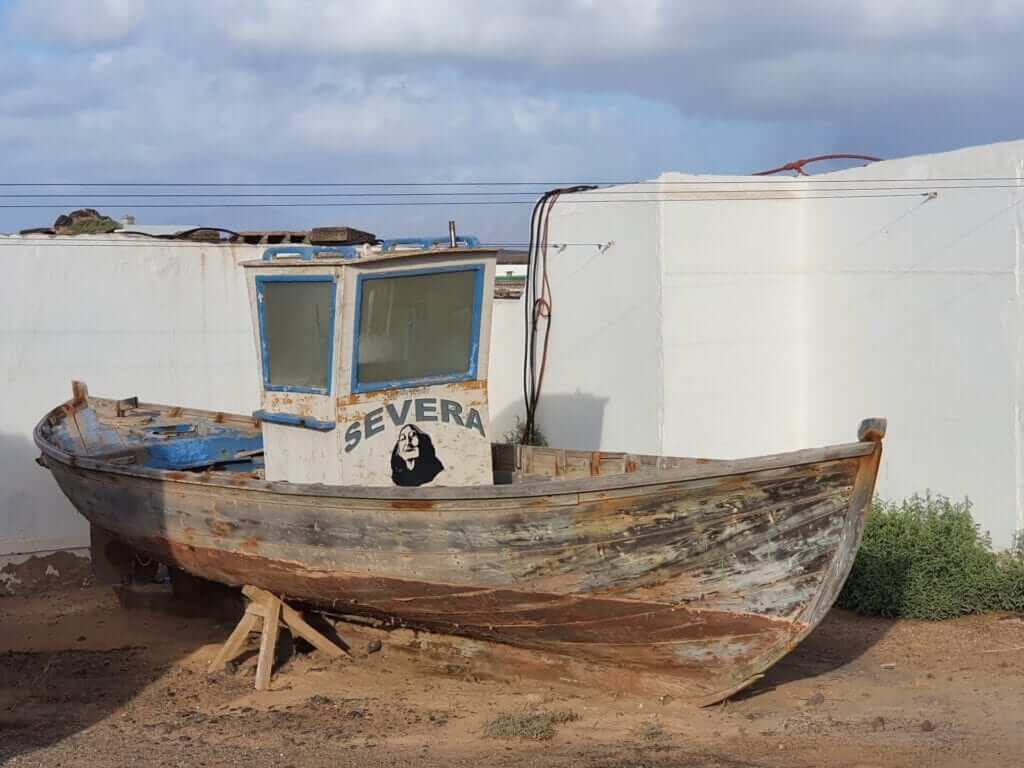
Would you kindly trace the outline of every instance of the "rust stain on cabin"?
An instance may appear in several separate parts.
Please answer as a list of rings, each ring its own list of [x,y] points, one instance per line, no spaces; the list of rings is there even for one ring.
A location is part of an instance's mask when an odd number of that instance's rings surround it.
[[[424,386],[385,390],[363,393],[356,393],[336,398],[336,404],[339,409],[349,406],[371,401],[376,402],[389,402],[400,399],[411,399],[423,396],[436,396],[436,388]],[[470,380],[446,383],[444,387],[447,391],[462,392],[470,392],[487,391],[487,380]]]

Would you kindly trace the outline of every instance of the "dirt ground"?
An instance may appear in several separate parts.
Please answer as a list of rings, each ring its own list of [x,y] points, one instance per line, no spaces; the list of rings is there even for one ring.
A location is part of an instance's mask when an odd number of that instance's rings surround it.
[[[352,660],[330,661],[316,653],[295,656],[274,678],[271,691],[259,694],[252,689],[252,659],[232,674],[208,674],[205,667],[231,628],[208,619],[183,619],[161,613],[121,609],[110,587],[84,586],[0,598],[0,763],[11,766],[332,766],[573,766],[654,768],[664,766],[1018,766],[1024,754],[1024,618],[988,615],[939,624],[865,619],[835,610],[809,639],[748,692],[727,703],[700,710],[665,698],[625,696],[530,682],[513,682],[426,671],[416,658],[388,647]],[[578,718],[558,725],[554,737],[545,741],[488,739],[486,725],[505,713],[565,711]]]

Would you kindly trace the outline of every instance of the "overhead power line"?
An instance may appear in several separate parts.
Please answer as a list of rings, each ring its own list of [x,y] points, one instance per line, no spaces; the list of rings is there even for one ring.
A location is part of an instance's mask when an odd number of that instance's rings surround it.
[[[285,243],[271,245],[247,243],[243,241],[197,241],[166,237],[149,237],[141,235],[134,237],[123,236],[117,239],[78,235],[70,236],[0,236],[0,247],[49,247],[53,246],[64,247],[71,245],[75,247],[147,247],[165,245],[177,248],[182,247],[202,248],[229,245],[241,246],[253,248],[286,247],[291,244]],[[606,248],[609,243],[589,243],[563,242],[550,244],[550,248],[557,249],[572,247]],[[483,242],[480,247],[500,249],[527,249],[528,243],[491,243]]]
[[[328,182],[320,181],[298,182],[127,182],[104,181],[100,182],[43,181],[23,182],[0,182],[0,187],[157,187],[164,188],[183,187],[206,188],[226,187],[247,188],[353,187],[360,188],[393,187],[550,187],[585,184],[599,186],[654,185],[699,185],[734,184],[783,185],[896,183],[975,182],[1011,182],[1024,183],[1024,178],[1013,176],[963,176],[959,177],[911,177],[838,179],[817,177],[739,178],[714,179],[704,178],[673,180],[623,180],[580,182],[529,181],[502,181],[496,180],[456,182],[452,181],[364,182]]]
[[[535,197],[537,193],[530,191],[502,191],[418,192],[263,192],[258,193],[192,192],[98,193],[86,192],[90,199],[120,200],[187,199],[253,199],[257,198],[286,199],[309,198],[313,199],[336,198],[356,199],[375,198],[412,198],[435,197],[452,198]],[[844,194],[858,192],[923,191],[923,186],[864,186],[860,187],[829,187],[813,189],[815,193],[832,192]],[[950,184],[928,185],[927,190],[954,190],[1019,189],[1024,187],[1023,180],[1016,184]],[[36,200],[63,199],[83,192],[49,193],[0,193],[0,199]],[[658,196],[685,194],[679,191],[600,189],[597,194],[619,196]],[[686,194],[755,194],[760,192],[773,193],[780,191],[776,188],[751,189],[743,187],[686,191]],[[588,193],[582,193],[569,200],[585,200]],[[786,191],[798,192],[803,190],[794,189]]]
[[[347,208],[449,206],[533,206],[534,200],[418,200],[414,201],[328,202],[236,203],[133,203],[130,207],[138,209],[228,209],[251,208]],[[928,196],[934,193],[924,191],[911,192],[871,194],[866,193],[793,196],[783,195],[749,197],[675,198],[661,196],[648,199],[573,198],[569,204],[602,204],[703,203],[729,201],[752,202],[811,200],[830,200],[912,198]],[[28,209],[45,210],[94,207],[88,202],[38,204],[8,203],[0,204],[0,209]]]

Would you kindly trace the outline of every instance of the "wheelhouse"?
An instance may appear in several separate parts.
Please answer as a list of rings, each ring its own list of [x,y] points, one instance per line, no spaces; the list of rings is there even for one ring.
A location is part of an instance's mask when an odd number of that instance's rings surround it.
[[[472,237],[453,243],[448,239],[387,241],[371,245],[319,247],[295,246],[268,249],[261,260],[246,263],[261,385],[261,408],[254,414],[261,424],[267,480],[384,486],[465,485],[489,484],[493,481],[487,403],[487,372],[496,251],[480,248]]]

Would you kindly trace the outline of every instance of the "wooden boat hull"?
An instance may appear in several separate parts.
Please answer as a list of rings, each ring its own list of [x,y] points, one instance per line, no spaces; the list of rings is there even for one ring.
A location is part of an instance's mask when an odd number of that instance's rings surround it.
[[[857,443],[742,461],[698,464],[682,469],[471,488],[351,488],[267,482],[242,473],[177,471],[120,465],[70,451],[51,435],[71,404],[53,412],[37,427],[36,440],[61,489],[87,519],[146,554],[205,578],[233,585],[249,584],[342,613],[388,618],[400,625],[529,649],[551,659],[654,677],[679,696],[703,703],[714,702],[747,685],[789,651],[821,620],[839,593],[858,547],[881,456],[881,434]]]

